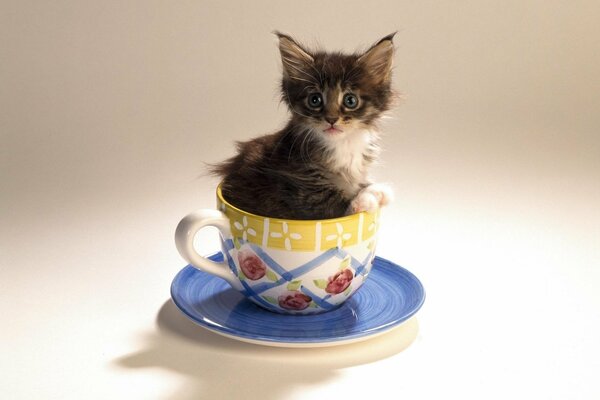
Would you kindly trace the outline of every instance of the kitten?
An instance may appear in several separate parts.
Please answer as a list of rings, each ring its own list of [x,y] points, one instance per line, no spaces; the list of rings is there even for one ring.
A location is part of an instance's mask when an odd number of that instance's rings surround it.
[[[392,196],[391,190],[385,185],[371,183],[368,177],[368,168],[378,156],[378,134],[377,123],[383,113],[390,109],[393,97],[391,86],[391,70],[394,51],[392,34],[385,37],[363,53],[350,55],[320,51],[314,52],[303,47],[288,35],[277,32],[283,67],[283,76],[281,84],[282,100],[292,113],[286,128],[276,133],[237,143],[237,155],[213,167],[212,172],[223,177],[222,190],[224,198],[232,204],[250,213],[277,218],[294,219],[322,219],[338,217],[362,211],[371,211],[388,203]]]

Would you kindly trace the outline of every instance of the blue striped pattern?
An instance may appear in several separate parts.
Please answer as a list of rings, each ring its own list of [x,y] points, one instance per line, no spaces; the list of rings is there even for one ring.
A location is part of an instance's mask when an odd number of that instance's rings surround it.
[[[342,248],[333,248],[328,250],[311,260],[289,271],[278,263],[272,258],[259,246],[239,239],[241,245],[248,245],[257,256],[274,272],[281,278],[274,282],[260,282],[251,284],[246,281],[240,281],[243,288],[242,292],[246,297],[250,298],[262,306],[272,311],[281,312],[285,310],[264,300],[259,294],[301,278],[304,275],[313,270],[334,257],[338,258],[341,260],[350,257],[350,264],[355,271],[354,277],[364,274],[369,261],[374,256],[371,252],[362,262],[350,256],[350,254]],[[299,289],[307,295],[310,296],[318,307],[314,312],[320,312],[332,310],[339,304],[332,304],[327,301],[332,295],[327,294],[322,297],[303,286]],[[232,240],[228,239],[222,245],[225,252],[229,267],[234,274],[238,277],[239,272],[232,257],[230,255],[230,251],[234,249],[234,244]]]

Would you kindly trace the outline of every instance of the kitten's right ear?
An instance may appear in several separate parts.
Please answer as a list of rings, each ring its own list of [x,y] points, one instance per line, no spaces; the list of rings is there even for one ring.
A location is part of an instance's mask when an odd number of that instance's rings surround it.
[[[293,39],[288,35],[275,31],[274,33],[279,37],[279,47],[282,59],[284,76],[291,78],[306,79],[301,77],[306,75],[306,69],[314,62],[314,58]]]

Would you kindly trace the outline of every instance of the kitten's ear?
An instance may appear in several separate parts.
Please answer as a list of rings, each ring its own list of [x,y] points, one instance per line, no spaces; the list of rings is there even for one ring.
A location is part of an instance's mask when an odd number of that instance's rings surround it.
[[[276,31],[275,33],[279,39],[279,47],[282,59],[284,76],[292,78],[300,78],[307,73],[304,71],[314,62],[314,58],[293,39],[289,36]]]
[[[397,32],[395,32],[386,36],[379,41],[366,51],[363,55],[359,57],[358,62],[364,65],[366,69],[378,83],[380,83],[390,80],[394,53],[393,38]]]

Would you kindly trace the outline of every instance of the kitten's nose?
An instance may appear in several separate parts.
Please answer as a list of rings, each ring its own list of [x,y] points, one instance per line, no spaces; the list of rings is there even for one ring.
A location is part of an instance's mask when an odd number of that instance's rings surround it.
[[[332,125],[333,125],[338,121],[338,117],[332,117],[329,116],[325,117],[325,120]]]

